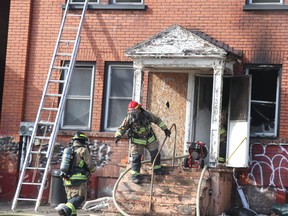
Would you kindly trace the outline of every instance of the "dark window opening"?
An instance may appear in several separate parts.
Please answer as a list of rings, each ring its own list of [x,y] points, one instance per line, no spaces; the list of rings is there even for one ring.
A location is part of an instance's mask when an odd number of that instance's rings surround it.
[[[250,0],[250,3],[255,4],[270,4],[273,3],[271,4],[275,3],[279,3],[277,4],[284,2],[281,0]]]
[[[267,137],[275,137],[277,134],[278,114],[279,92],[279,75],[280,67],[276,68],[272,66],[272,68],[267,67],[249,68],[249,74],[252,75],[252,85],[251,100],[250,123],[250,135],[256,137],[254,136]]]

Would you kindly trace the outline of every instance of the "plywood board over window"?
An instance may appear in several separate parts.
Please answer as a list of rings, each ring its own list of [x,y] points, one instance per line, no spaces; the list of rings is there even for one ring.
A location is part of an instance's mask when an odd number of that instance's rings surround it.
[[[176,156],[183,155],[184,139],[185,126],[186,106],[187,89],[188,73],[167,73],[149,72],[149,82],[148,97],[147,108],[156,115],[160,117],[166,124],[169,129],[174,122],[177,130],[176,145]],[[173,149],[175,133],[175,130],[172,130],[171,138],[167,140],[163,147],[162,152],[162,157],[172,157],[173,153]],[[156,126],[154,126],[155,132],[157,137],[160,144],[161,145],[165,139],[165,135],[163,131]]]

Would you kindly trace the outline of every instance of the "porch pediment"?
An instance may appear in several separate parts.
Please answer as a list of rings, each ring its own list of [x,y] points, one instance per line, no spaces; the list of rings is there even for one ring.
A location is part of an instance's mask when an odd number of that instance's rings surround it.
[[[153,36],[147,40],[140,43],[126,50],[125,53],[127,56],[132,58],[159,57],[163,58],[167,57],[171,58],[172,57],[209,57],[224,58],[231,53],[235,56],[239,57],[239,52],[233,53],[233,49],[223,43],[215,40],[203,33],[198,31],[190,31],[178,25],[173,25],[165,30]]]

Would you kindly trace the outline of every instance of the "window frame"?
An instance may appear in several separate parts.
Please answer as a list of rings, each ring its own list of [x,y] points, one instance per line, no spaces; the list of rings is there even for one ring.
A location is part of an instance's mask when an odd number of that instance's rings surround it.
[[[252,110],[252,103],[258,103],[273,104],[275,103],[275,107],[274,124],[274,132],[272,133],[266,132],[268,133],[259,132],[255,132],[253,135],[250,130],[250,137],[254,137],[271,138],[275,138],[278,136],[279,126],[279,122],[280,102],[281,78],[282,70],[282,66],[280,65],[266,64],[268,65],[255,64],[247,65],[245,66],[246,70],[246,75],[250,75],[249,70],[251,69],[255,69],[260,70],[261,68],[264,69],[278,69],[277,76],[276,85],[276,89],[275,102],[267,101],[259,100],[253,100],[251,94],[250,105]],[[253,75],[252,77],[252,84],[253,82]],[[250,127],[251,129],[251,121],[250,123]],[[250,119],[251,117],[251,112],[250,114]],[[253,89],[253,86],[250,87]]]
[[[268,3],[264,3],[266,2],[260,3],[252,3],[252,0],[246,0],[246,2],[244,6],[243,7],[243,11],[287,11],[288,9],[288,5],[286,5],[284,0],[278,0],[281,2],[279,3],[272,2]]]
[[[69,3],[74,4],[84,3],[86,1],[84,0],[80,2],[79,0],[71,0],[71,2]],[[89,0],[88,4],[99,4],[100,2],[100,0],[97,0],[97,2],[89,2],[92,0]]]
[[[145,2],[145,0],[141,0],[142,3],[133,3],[129,2],[125,3],[114,3],[115,0],[109,0],[107,4],[101,4],[101,0],[98,0],[98,2],[89,2],[88,6],[88,10],[135,10],[144,11],[148,8],[147,7],[144,2]],[[70,7],[72,9],[78,10],[82,10],[84,5],[79,2],[71,2]],[[65,10],[66,6],[66,4],[62,4],[62,9]]]
[[[79,96],[72,95],[74,96],[69,95],[69,89],[68,91],[65,100],[65,104],[62,115],[61,120],[60,129],[65,130],[76,130],[74,129],[81,130],[91,130],[92,115],[93,109],[93,104],[94,88],[95,82],[94,84],[95,76],[96,65],[95,63],[77,62],[76,62],[72,73],[74,72],[75,68],[84,68],[90,68],[91,70],[91,78],[90,95],[88,96]],[[76,126],[68,125],[70,126],[64,125],[64,119],[66,110],[67,100],[70,100],[68,99],[77,100],[84,100],[82,99],[89,100],[90,102],[89,111],[89,115],[88,119],[87,126]],[[65,70],[62,78],[64,78],[66,76],[67,72],[67,70]],[[65,66],[68,66],[68,63],[65,63]],[[71,78],[72,80],[72,75]],[[71,87],[70,85],[69,88]]]
[[[131,62],[106,62],[105,77],[105,86],[104,84],[105,92],[105,96],[103,106],[104,116],[103,114],[102,130],[105,132],[113,132],[117,130],[118,126],[116,127],[108,127],[108,118],[110,105],[109,101],[111,97],[110,98],[111,88],[111,74],[112,70],[111,69],[112,67],[123,68],[128,68],[133,70],[132,87],[131,97],[127,98],[129,97],[125,98],[130,100],[131,100],[133,96],[134,92],[134,74],[133,63]],[[124,100],[124,97],[122,97],[123,98]]]
[[[117,0],[113,0],[113,4],[119,5],[123,5],[121,4],[125,5],[129,4],[130,5],[144,5],[144,0],[139,0],[142,2],[137,3],[139,2],[117,2]]]
[[[253,0],[248,0],[248,4],[253,5],[283,5],[284,3],[284,1],[283,0],[279,0],[279,3],[273,2],[267,2],[253,3]]]

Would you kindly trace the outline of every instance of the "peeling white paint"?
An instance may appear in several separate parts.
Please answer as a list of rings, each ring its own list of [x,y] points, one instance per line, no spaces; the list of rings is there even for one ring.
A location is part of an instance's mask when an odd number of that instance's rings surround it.
[[[126,55],[131,56],[143,55],[150,56],[163,56],[161,57],[170,56],[203,56],[226,56],[227,52],[223,49],[207,41],[187,30],[177,25],[174,25],[160,33],[155,35],[147,40],[131,48],[126,51]]]
[[[187,151],[186,142],[192,139],[193,118],[194,88],[195,71],[200,74],[213,74],[213,94],[210,139],[210,157],[209,162],[212,167],[218,165],[219,139],[220,118],[223,78],[223,74],[233,74],[233,65],[236,63],[235,58],[230,58],[225,50],[208,41],[203,39],[190,31],[183,28],[177,25],[173,25],[173,26],[155,35],[149,39],[141,43],[126,50],[125,54],[129,57],[133,59],[135,75],[134,80],[134,88],[133,99],[141,102],[143,83],[143,76],[142,71],[147,70],[151,70],[159,72],[169,72],[169,70],[175,72],[182,72],[186,69],[189,74],[189,80],[188,85],[185,128],[185,138],[184,151]],[[163,89],[165,90],[165,85],[163,85]]]
[[[143,80],[143,71],[142,73],[143,68],[141,64],[134,62],[133,66],[134,70],[133,90],[133,94],[132,99],[138,102],[138,103],[142,103],[142,98]]]
[[[217,166],[218,162],[219,149],[220,137],[220,117],[222,105],[222,97],[223,79],[223,75],[225,67],[225,63],[222,61],[220,61],[214,65],[213,86],[212,106],[211,121],[210,142],[210,153],[209,166],[213,167]]]

